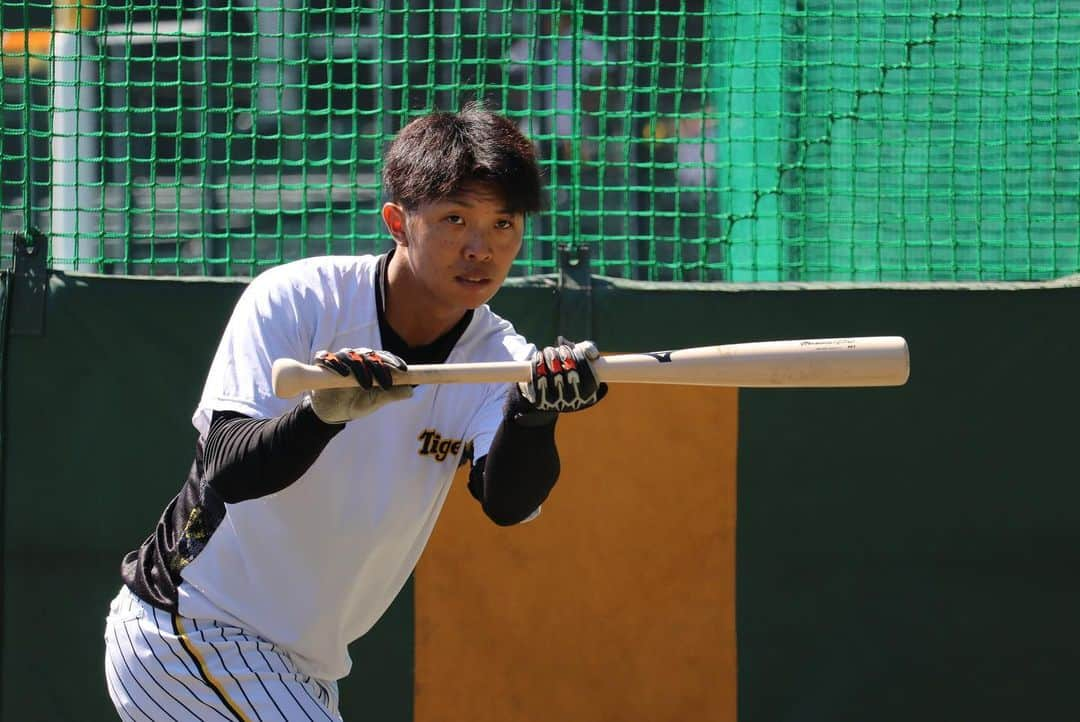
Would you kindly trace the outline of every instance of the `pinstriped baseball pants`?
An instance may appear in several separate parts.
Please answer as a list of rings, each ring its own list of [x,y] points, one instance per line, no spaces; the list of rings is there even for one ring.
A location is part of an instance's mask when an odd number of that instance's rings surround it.
[[[108,692],[122,720],[152,722],[206,720],[252,722],[341,722],[336,682],[315,679],[300,672],[285,652],[273,644],[242,629],[209,620],[190,619],[159,610],[143,602],[124,587],[111,604],[105,631],[105,669]]]

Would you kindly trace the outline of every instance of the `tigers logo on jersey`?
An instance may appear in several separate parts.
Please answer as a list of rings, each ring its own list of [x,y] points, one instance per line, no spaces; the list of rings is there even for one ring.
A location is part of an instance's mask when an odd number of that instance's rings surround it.
[[[433,456],[436,461],[442,462],[450,455],[457,456],[463,447],[463,439],[444,439],[435,429],[426,429],[417,437],[421,444],[417,454],[424,456]]]

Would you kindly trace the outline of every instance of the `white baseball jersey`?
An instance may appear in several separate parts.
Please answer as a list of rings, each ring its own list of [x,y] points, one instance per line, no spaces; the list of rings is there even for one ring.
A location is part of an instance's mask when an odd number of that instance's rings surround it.
[[[348,423],[297,482],[270,495],[225,505],[225,515],[182,568],[177,609],[184,617],[219,620],[249,630],[286,649],[303,672],[322,679],[339,679],[350,672],[347,644],[366,633],[389,606],[410,575],[430,535],[461,457],[470,444],[475,458],[485,456],[501,421],[508,385],[419,385],[410,399],[389,404],[368,416]],[[382,348],[376,305],[376,256],[311,258],[270,269],[252,281],[237,304],[216,353],[192,423],[205,436],[214,410],[231,411],[266,419],[290,410],[298,401],[278,399],[272,392],[270,372],[273,359],[287,357],[308,362],[317,351],[354,347]],[[535,348],[485,305],[478,308],[446,362],[528,360]]]

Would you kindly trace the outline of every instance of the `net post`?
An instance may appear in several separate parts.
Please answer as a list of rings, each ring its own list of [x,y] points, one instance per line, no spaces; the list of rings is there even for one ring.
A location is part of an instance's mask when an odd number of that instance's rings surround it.
[[[48,240],[40,230],[31,227],[24,233],[20,232],[14,233],[9,325],[10,334],[18,336],[40,336],[44,334],[46,297],[48,274],[46,262],[48,251]]]
[[[592,286],[591,259],[590,246],[584,245],[560,244],[557,248],[558,278],[557,296],[559,333],[575,341],[593,339]]]

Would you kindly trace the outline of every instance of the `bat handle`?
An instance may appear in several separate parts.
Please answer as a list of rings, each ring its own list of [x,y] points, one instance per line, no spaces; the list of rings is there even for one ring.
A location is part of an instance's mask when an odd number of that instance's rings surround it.
[[[531,364],[527,361],[464,363],[447,365],[435,364],[410,366],[406,372],[391,370],[395,385],[407,385],[453,383],[505,383],[528,382],[531,376]],[[315,390],[352,387],[357,383],[352,376],[344,377],[320,366],[305,364],[290,358],[281,358],[274,361],[272,368],[272,384],[275,395],[281,398],[291,398],[306,390]]]
[[[341,387],[347,379],[328,369],[318,366],[303,363],[291,358],[279,358],[274,361],[271,372],[272,385],[275,395],[281,398],[292,398],[307,390],[317,390]]]

